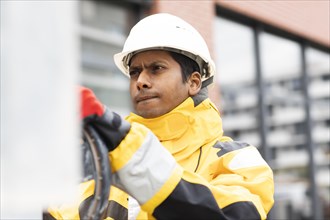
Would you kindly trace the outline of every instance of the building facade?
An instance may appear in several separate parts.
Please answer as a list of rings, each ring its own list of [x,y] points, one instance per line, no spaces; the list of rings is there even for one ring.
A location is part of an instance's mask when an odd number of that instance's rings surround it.
[[[268,219],[328,219],[330,215],[330,162],[330,32],[329,1],[227,1],[223,0],[205,1],[157,1],[128,0],[124,1],[80,1],[78,7],[80,20],[79,29],[81,44],[81,80],[83,84],[93,89],[99,98],[112,109],[125,117],[131,110],[128,89],[128,80],[116,67],[113,60],[113,55],[121,50],[130,29],[138,20],[152,13],[167,12],[183,18],[198,29],[208,44],[217,66],[217,75],[215,84],[210,91],[210,97],[217,105],[222,115],[225,134],[235,139],[250,142],[256,146],[273,169],[275,178],[275,204]]]

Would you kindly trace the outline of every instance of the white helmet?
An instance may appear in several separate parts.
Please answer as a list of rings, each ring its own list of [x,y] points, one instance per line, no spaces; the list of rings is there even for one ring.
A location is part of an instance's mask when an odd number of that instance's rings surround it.
[[[205,86],[212,83],[215,72],[215,65],[210,55],[206,42],[197,30],[188,23],[180,18],[170,14],[164,13],[150,15],[140,21],[132,28],[123,48],[123,51],[114,55],[114,61],[117,66],[125,75],[129,76],[129,63],[132,56],[142,51],[159,49],[176,52],[186,56],[197,62],[201,71],[203,86]]]

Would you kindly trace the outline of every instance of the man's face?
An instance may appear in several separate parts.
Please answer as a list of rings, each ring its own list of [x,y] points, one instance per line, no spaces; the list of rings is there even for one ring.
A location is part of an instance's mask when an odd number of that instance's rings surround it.
[[[183,83],[180,66],[170,55],[168,51],[154,50],[138,53],[132,57],[129,70],[130,76],[130,93],[135,113],[145,118],[153,118],[158,117],[169,112],[184,101],[189,95],[189,87],[187,83]]]

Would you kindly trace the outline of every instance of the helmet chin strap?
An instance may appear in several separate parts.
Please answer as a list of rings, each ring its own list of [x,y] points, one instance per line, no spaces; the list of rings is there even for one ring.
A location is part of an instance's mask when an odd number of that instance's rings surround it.
[[[213,76],[210,77],[202,82],[202,88],[206,87],[212,83],[213,83]]]

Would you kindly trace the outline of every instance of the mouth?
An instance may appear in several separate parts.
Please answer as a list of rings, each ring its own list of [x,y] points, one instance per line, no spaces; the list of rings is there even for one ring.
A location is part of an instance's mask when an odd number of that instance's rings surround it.
[[[146,102],[147,101],[157,98],[157,96],[154,96],[148,95],[146,96],[140,96],[136,97],[136,103]]]

